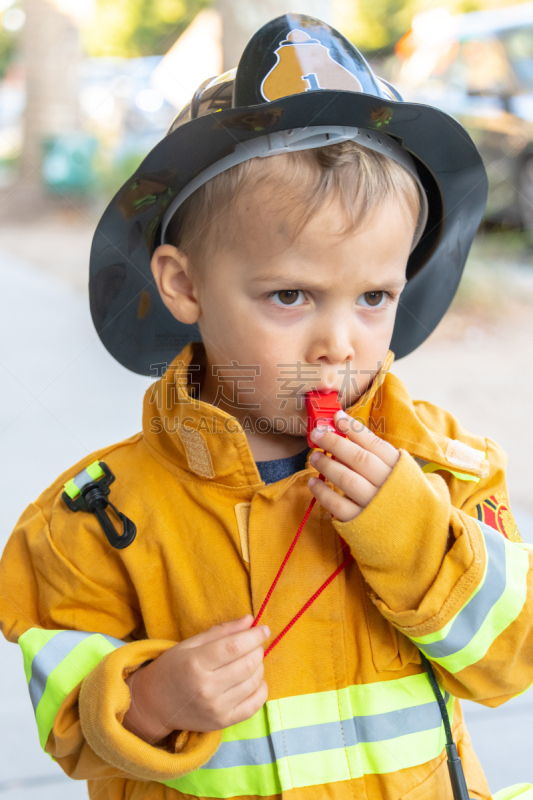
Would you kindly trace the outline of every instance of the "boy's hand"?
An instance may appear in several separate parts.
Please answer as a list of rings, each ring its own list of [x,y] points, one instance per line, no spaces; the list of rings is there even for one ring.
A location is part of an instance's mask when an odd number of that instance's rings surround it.
[[[360,422],[338,411],[335,416],[336,427],[348,437],[344,438],[331,430],[315,428],[310,438],[321,448],[335,456],[335,461],[323,453],[314,453],[310,460],[314,467],[329,481],[344,492],[345,498],[326,485],[324,481],[312,477],[308,484],[317,501],[341,522],[346,522],[356,518],[375,496],[392,471],[400,457],[400,451],[374,434]]]
[[[123,722],[124,727],[145,741],[155,743],[175,730],[197,731],[202,732],[220,730],[252,717],[264,704],[268,695],[268,687],[263,678],[263,644],[271,633],[265,626],[250,627],[254,617],[250,614],[241,619],[225,622],[175,645],[146,666],[139,669],[126,679],[132,696],[132,702]]]

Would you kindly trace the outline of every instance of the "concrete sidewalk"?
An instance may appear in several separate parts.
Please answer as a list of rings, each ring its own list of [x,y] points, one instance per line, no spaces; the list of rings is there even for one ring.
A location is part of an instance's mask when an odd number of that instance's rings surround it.
[[[87,301],[83,295],[6,254],[0,252],[0,370],[2,390],[0,401],[0,443],[4,463],[10,467],[0,485],[1,522],[0,551],[24,508],[63,472],[96,448],[127,438],[141,429],[142,398],[150,380],[133,374],[117,364],[102,346],[92,324]],[[20,650],[0,637],[0,795],[13,800],[74,800],[87,796],[85,782],[71,781],[39,746],[34,716],[25,682]]]
[[[0,373],[3,379],[0,406],[0,440],[4,463],[10,467],[0,486],[2,514],[0,550],[24,508],[67,468],[97,448],[131,436],[141,428],[142,395],[151,381],[122,369],[106,352],[93,329],[85,296],[6,254],[0,254]],[[454,412],[466,428],[493,437],[509,452],[511,505],[524,538],[533,543],[533,494],[529,489],[529,456],[533,442],[531,418],[533,383],[529,360],[533,330],[531,321],[514,319],[506,332],[499,331],[497,339],[486,338],[466,347],[464,342],[451,344],[432,338],[413,354],[392,367],[415,397],[424,397]],[[85,782],[71,782],[40,748],[18,648],[0,639],[0,794],[10,800],[72,800],[87,796]],[[530,733],[533,708],[533,695],[531,691],[495,710],[465,702],[465,710],[473,741],[493,791],[513,783],[533,780],[533,747]],[[495,352],[507,389],[497,401],[491,399],[497,388],[485,365],[494,362]],[[519,399],[509,388],[514,381],[521,386]],[[506,424],[513,414],[513,426]]]

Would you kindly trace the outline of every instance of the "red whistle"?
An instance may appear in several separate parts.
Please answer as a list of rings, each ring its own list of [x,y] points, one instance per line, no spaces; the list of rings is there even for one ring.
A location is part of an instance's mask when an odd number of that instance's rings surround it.
[[[316,391],[311,391],[305,394],[307,417],[307,437],[308,445],[312,448],[316,448],[317,444],[312,441],[310,435],[315,427],[329,423],[338,435],[346,439],[346,435],[336,429],[334,421],[334,416],[337,411],[341,409],[341,405],[338,400],[336,391],[332,391],[328,393],[323,393]]]

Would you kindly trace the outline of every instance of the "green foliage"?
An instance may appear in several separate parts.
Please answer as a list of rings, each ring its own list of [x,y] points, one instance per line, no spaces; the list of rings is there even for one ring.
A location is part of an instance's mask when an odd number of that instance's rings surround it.
[[[96,0],[96,13],[94,21],[84,32],[84,41],[88,54],[92,56],[113,56],[136,57],[166,53],[171,46],[191,22],[199,11],[208,4],[208,0],[139,0]]]
[[[387,56],[393,54],[395,45],[402,36],[408,32],[413,17],[436,7],[445,8],[453,14],[466,13],[483,9],[491,6],[490,0],[442,0],[434,5],[423,0],[358,0],[358,4],[353,4],[351,12],[345,12],[343,19],[346,34],[357,46],[371,57],[378,55]],[[502,0],[498,0],[498,6],[507,4]],[[509,0],[513,5],[517,0]]]
[[[103,198],[106,205],[121,187],[131,176],[136,170],[147,153],[131,153],[123,157],[119,160],[111,160],[108,154],[101,151],[97,155],[94,165],[94,193],[98,198]]]
[[[357,26],[351,37],[356,46],[370,53],[380,51],[385,55],[391,53],[396,42],[409,29],[412,18],[417,11],[418,3],[414,0],[358,0],[358,17]]]
[[[456,4],[455,13],[468,13],[473,12],[484,9],[484,4],[478,0],[461,0]]]
[[[14,55],[16,51],[19,37],[19,33],[11,32],[0,26],[0,80],[4,77],[7,68],[13,59]]]

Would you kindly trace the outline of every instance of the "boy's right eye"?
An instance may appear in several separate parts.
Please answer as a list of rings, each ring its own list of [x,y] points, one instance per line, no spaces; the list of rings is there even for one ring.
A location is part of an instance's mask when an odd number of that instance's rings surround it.
[[[305,295],[304,294],[303,290],[279,290],[269,294],[270,299],[275,297],[273,296],[279,295],[281,300],[281,304],[276,302],[274,304],[279,306],[282,305],[286,307],[303,305],[300,303],[295,302],[299,294]]]

